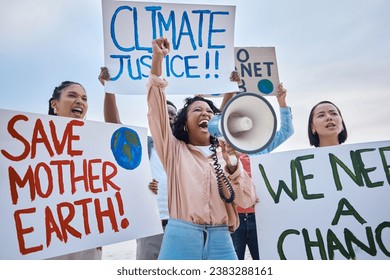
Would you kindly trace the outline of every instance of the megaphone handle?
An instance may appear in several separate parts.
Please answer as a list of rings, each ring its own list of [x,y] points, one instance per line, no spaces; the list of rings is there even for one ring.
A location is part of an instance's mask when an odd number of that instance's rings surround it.
[[[233,166],[237,166],[238,163],[237,158],[235,155],[228,155],[230,162]]]

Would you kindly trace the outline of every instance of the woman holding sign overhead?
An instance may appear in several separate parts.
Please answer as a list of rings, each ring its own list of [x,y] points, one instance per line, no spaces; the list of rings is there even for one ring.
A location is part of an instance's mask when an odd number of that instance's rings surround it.
[[[48,114],[51,115],[81,119],[85,118],[88,108],[87,96],[86,92],[84,88],[81,84],[75,82],[69,81],[64,81],[58,86],[54,89],[52,96],[49,101],[49,105]],[[48,259],[52,260],[98,260],[102,259],[102,251],[101,247],[99,247],[68,254],[63,255],[51,258]]]
[[[239,221],[236,206],[248,207],[254,205],[256,201],[254,184],[242,167],[241,163],[235,165],[230,162],[229,156],[235,156],[238,160],[239,154],[226,144],[211,137],[207,127],[210,119],[218,110],[211,101],[198,96],[191,98],[187,98],[184,106],[179,112],[172,132],[169,122],[164,91],[168,83],[161,77],[163,60],[170,50],[168,39],[160,38],[152,42],[153,54],[151,71],[147,87],[148,113],[149,127],[153,138],[156,150],[166,171],[168,180],[168,205],[170,218],[165,233],[159,259],[237,259],[230,235],[237,228]],[[216,171],[214,165],[216,160],[220,165]],[[217,180],[217,176],[225,180]],[[215,149],[220,145],[221,149]]]
[[[347,130],[343,118],[339,109],[336,105],[329,101],[321,101],[313,107],[311,111],[309,116],[308,127],[308,134],[310,145],[317,147],[321,147],[337,145],[341,144],[345,142],[347,138]]]

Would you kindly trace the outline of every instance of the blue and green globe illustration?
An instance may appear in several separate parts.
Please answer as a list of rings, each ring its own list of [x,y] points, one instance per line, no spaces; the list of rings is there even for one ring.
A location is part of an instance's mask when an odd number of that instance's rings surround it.
[[[273,84],[270,80],[266,79],[263,79],[258,82],[258,88],[260,92],[264,94],[268,94],[272,93],[272,92],[274,88]]]
[[[138,167],[141,161],[142,157],[142,148],[140,140],[138,134],[134,130],[125,127],[121,127],[114,132],[111,139],[111,149],[117,163],[122,167],[129,170],[132,170]]]

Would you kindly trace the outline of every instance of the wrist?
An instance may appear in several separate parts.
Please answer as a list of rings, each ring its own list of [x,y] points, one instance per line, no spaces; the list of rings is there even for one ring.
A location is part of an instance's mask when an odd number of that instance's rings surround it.
[[[164,58],[164,54],[162,53],[153,53],[152,59],[158,61],[162,61]]]

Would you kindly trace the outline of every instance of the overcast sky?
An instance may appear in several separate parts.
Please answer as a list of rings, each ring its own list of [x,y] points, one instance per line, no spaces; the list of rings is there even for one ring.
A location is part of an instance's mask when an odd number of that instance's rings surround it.
[[[275,47],[280,78],[288,91],[287,100],[293,111],[295,134],[277,150],[304,149],[309,147],[306,133],[308,114],[313,105],[322,100],[330,100],[340,107],[349,132],[348,143],[370,142],[380,140],[390,140],[390,0],[329,0],[325,1],[297,0],[177,1],[166,1],[176,3],[223,4],[236,6],[235,46],[271,46]],[[89,103],[88,120],[103,121],[103,104],[104,90],[97,78],[104,60],[101,0],[26,0],[14,1],[0,0],[0,108],[21,111],[47,114],[48,102],[54,88],[64,80],[72,80],[82,83],[87,91]],[[146,96],[119,96],[118,100],[122,123],[146,127]],[[185,96],[168,96],[179,108]],[[277,110],[275,97],[267,97]],[[220,99],[213,99],[217,104]]]

